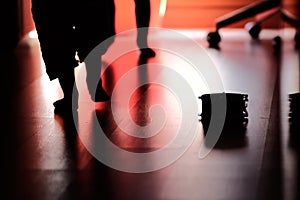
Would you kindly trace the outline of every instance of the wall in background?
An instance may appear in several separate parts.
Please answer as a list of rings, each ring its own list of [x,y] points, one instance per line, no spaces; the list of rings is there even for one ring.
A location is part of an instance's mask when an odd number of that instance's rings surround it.
[[[211,28],[215,26],[215,19],[221,16],[251,3],[256,2],[255,0],[151,0],[151,20],[150,25],[157,27],[185,29],[192,28]],[[136,28],[134,7],[135,8],[134,0],[115,0],[116,10],[116,27],[117,33],[123,31]],[[26,36],[30,31],[35,29],[31,14],[31,0],[19,0],[19,11],[20,15],[19,19],[20,33],[20,38]],[[297,14],[297,0],[283,0],[283,7],[295,15]],[[267,21],[263,24],[263,28],[278,28],[280,20],[279,16],[275,16]],[[255,20],[253,17],[229,26],[227,27],[243,27],[246,22]],[[166,10],[162,9],[165,5],[166,2]]]
[[[261,0],[168,0],[167,6],[167,10],[162,24],[163,27],[172,28],[210,28],[215,26],[215,19],[242,7],[250,4],[255,2],[259,2]],[[263,27],[268,28],[277,28],[280,21],[279,15],[266,21],[263,25]],[[283,0],[283,6],[288,10],[295,14],[296,14],[296,7],[297,0]],[[244,24],[255,19],[254,17],[247,19],[229,26],[227,27],[244,27]]]

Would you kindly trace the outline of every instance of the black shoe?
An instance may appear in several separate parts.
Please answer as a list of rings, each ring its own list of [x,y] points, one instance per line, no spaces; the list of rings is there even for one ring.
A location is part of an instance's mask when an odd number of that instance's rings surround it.
[[[141,51],[140,57],[147,58],[155,57],[156,54],[155,51],[150,48],[144,48],[139,50]]]
[[[102,87],[98,87],[95,95],[95,100],[93,101],[98,102],[102,102],[109,101],[110,99],[110,97]]]
[[[54,107],[54,113],[61,116],[65,116],[69,114],[72,114],[72,109],[67,109],[64,99],[61,99],[53,103]]]
[[[73,114],[72,103],[70,103],[68,104],[66,100],[63,98],[59,100],[58,100],[53,103],[54,109],[54,113],[62,116],[69,116],[67,115],[71,116]],[[74,109],[78,109],[77,105]]]

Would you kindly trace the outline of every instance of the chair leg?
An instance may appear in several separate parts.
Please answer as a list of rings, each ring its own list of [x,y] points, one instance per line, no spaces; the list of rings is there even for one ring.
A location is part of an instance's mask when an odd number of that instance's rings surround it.
[[[221,37],[219,33],[218,32],[218,31],[214,32],[209,32],[206,39],[207,39],[208,43],[209,43],[209,47],[216,48],[218,49],[219,47],[218,45],[221,40]]]
[[[286,10],[285,9],[281,9],[281,15],[283,20],[292,26],[296,28],[299,28],[300,24],[299,21],[296,16],[295,16]]]
[[[216,29],[218,30],[221,28],[234,23],[245,19],[251,17],[268,10],[276,7],[280,6],[280,1],[276,0],[275,1],[271,0],[264,0],[266,1],[257,2],[241,8],[228,14],[223,16],[216,19]]]
[[[249,5],[241,8],[216,19],[216,30],[217,31],[208,33],[207,38],[208,44],[209,42],[210,47],[218,47],[218,43],[221,41],[221,37],[218,31],[221,28],[234,23],[245,19],[254,16],[258,14],[280,6],[281,5],[280,0],[263,0],[265,1],[256,2]],[[250,34],[252,38],[257,38],[259,34],[260,30],[260,28],[259,24],[252,24],[250,28],[251,30]]]
[[[295,47],[296,49],[300,49],[300,31],[299,27],[296,31],[294,38],[295,42]]]
[[[256,21],[254,22],[248,22],[245,26],[245,28],[249,33],[253,40],[254,39],[258,39],[261,31],[261,26],[262,22],[263,22],[277,14],[280,13],[280,8],[278,7],[279,8],[274,8],[270,10],[266,11],[261,14],[260,14],[256,17]]]
[[[281,14],[283,21],[284,21],[291,25],[292,26],[296,29],[296,32],[294,37],[295,43],[295,48],[298,49],[300,48],[300,21],[297,19],[298,18],[286,10],[284,9],[281,10]]]

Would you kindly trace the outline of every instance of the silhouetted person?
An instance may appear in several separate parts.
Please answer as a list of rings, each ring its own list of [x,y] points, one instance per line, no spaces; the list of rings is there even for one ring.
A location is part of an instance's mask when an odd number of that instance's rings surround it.
[[[135,2],[135,10],[136,24],[138,29],[137,36],[137,44],[140,49],[142,58],[143,57],[153,57],[155,56],[155,52],[150,48],[149,48],[147,40],[148,34],[148,28],[150,23],[150,19],[151,9],[150,0],[134,0]]]
[[[43,58],[46,68],[46,72],[51,80],[58,79],[65,97],[53,103],[56,113],[63,114],[70,111],[72,103],[73,85],[75,98],[78,93],[75,82],[74,68],[79,64],[75,57],[76,50],[81,61],[84,61],[87,56],[93,48],[107,38],[115,34],[114,21],[114,13],[115,9],[113,0],[65,0],[61,3],[48,0],[32,0],[32,12],[37,32]],[[98,89],[97,98],[93,95],[95,91],[90,91],[93,101],[107,101],[110,97],[106,93],[102,87],[101,79],[100,78]],[[94,69],[100,73],[100,66],[98,66],[99,69]],[[87,69],[92,67],[86,65]],[[99,54],[99,59],[102,57]],[[87,74],[89,78],[90,73]]]

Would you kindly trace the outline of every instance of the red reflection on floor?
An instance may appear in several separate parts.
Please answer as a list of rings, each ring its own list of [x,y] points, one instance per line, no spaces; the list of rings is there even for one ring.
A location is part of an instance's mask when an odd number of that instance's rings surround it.
[[[78,134],[83,133],[94,146],[95,126],[100,124],[105,132],[105,136],[117,146],[130,152],[141,153],[153,152],[166,146],[176,136],[176,131],[182,119],[180,103],[174,94],[164,86],[151,83],[142,85],[131,92],[128,99],[121,90],[138,85],[146,81],[156,81],[158,76],[168,84],[171,76],[156,65],[171,67],[188,80],[196,94],[200,95],[207,92],[207,88],[203,87],[201,80],[194,80],[189,71],[189,64],[173,54],[157,49],[157,56],[148,60],[144,68],[139,67],[139,53],[135,43],[135,36],[117,39],[110,49],[112,51],[123,45],[135,49],[110,63],[107,55],[102,58],[107,68],[103,73],[104,88],[111,94],[115,95],[112,101],[121,113],[120,118],[113,116],[111,102],[92,104],[84,83],[84,76],[77,76],[80,93],[78,116],[78,130],[68,124],[68,121],[53,113],[53,102],[63,96],[57,80],[50,81],[45,73],[38,46],[38,40],[29,40],[26,46],[19,46],[18,56],[21,77],[16,102],[18,112],[14,113],[12,138],[17,142],[10,150],[12,162],[8,172],[10,188],[9,195],[15,198],[46,199],[152,199],[263,199],[266,195],[282,197],[283,185],[287,182],[277,170],[281,165],[282,160],[276,160],[281,146],[272,144],[275,135],[270,131],[274,125],[271,114],[276,108],[273,103],[277,89],[276,82],[278,64],[272,50],[272,38],[278,31],[263,31],[261,41],[255,42],[242,30],[224,30],[221,50],[208,49],[203,30],[181,32],[200,44],[213,61],[222,80],[226,91],[246,93],[249,95],[249,122],[246,135],[241,144],[235,147],[230,141],[221,148],[216,147],[205,159],[199,159],[198,155],[203,139],[201,123],[197,124],[199,131],[190,147],[177,161],[162,169],[147,173],[136,174],[119,171],[106,166],[93,157],[84,144]],[[150,129],[144,132],[134,132],[130,135],[120,128],[120,124],[127,130],[134,130],[134,124],[144,127],[158,120],[164,119],[164,115],[158,115],[151,120],[151,107],[160,104],[164,109],[166,120],[164,125],[157,134],[147,138],[152,133]],[[168,37],[168,35],[154,34],[150,36],[150,44],[168,43],[170,48],[180,47],[194,57],[199,57],[198,52],[192,51],[188,42]],[[289,60],[298,54],[292,50],[293,34],[286,33],[285,58]],[[299,72],[298,63],[285,61],[285,65],[291,74]],[[292,164],[284,163],[285,169],[296,163],[289,151],[282,151]],[[118,87],[118,83],[131,71],[130,81]],[[161,161],[155,156],[150,162],[154,164]],[[180,146],[169,149],[171,156]],[[288,193],[292,196],[296,193],[292,188]],[[189,103],[196,100],[201,105],[197,98],[191,98]],[[134,137],[144,133],[145,138]],[[295,90],[294,80],[289,82]],[[283,78],[290,77],[287,72]],[[143,165],[137,162],[132,165]],[[289,85],[285,84],[285,92]],[[83,64],[76,69],[83,68]],[[211,64],[205,62],[201,65]],[[295,178],[289,174],[290,179]]]

